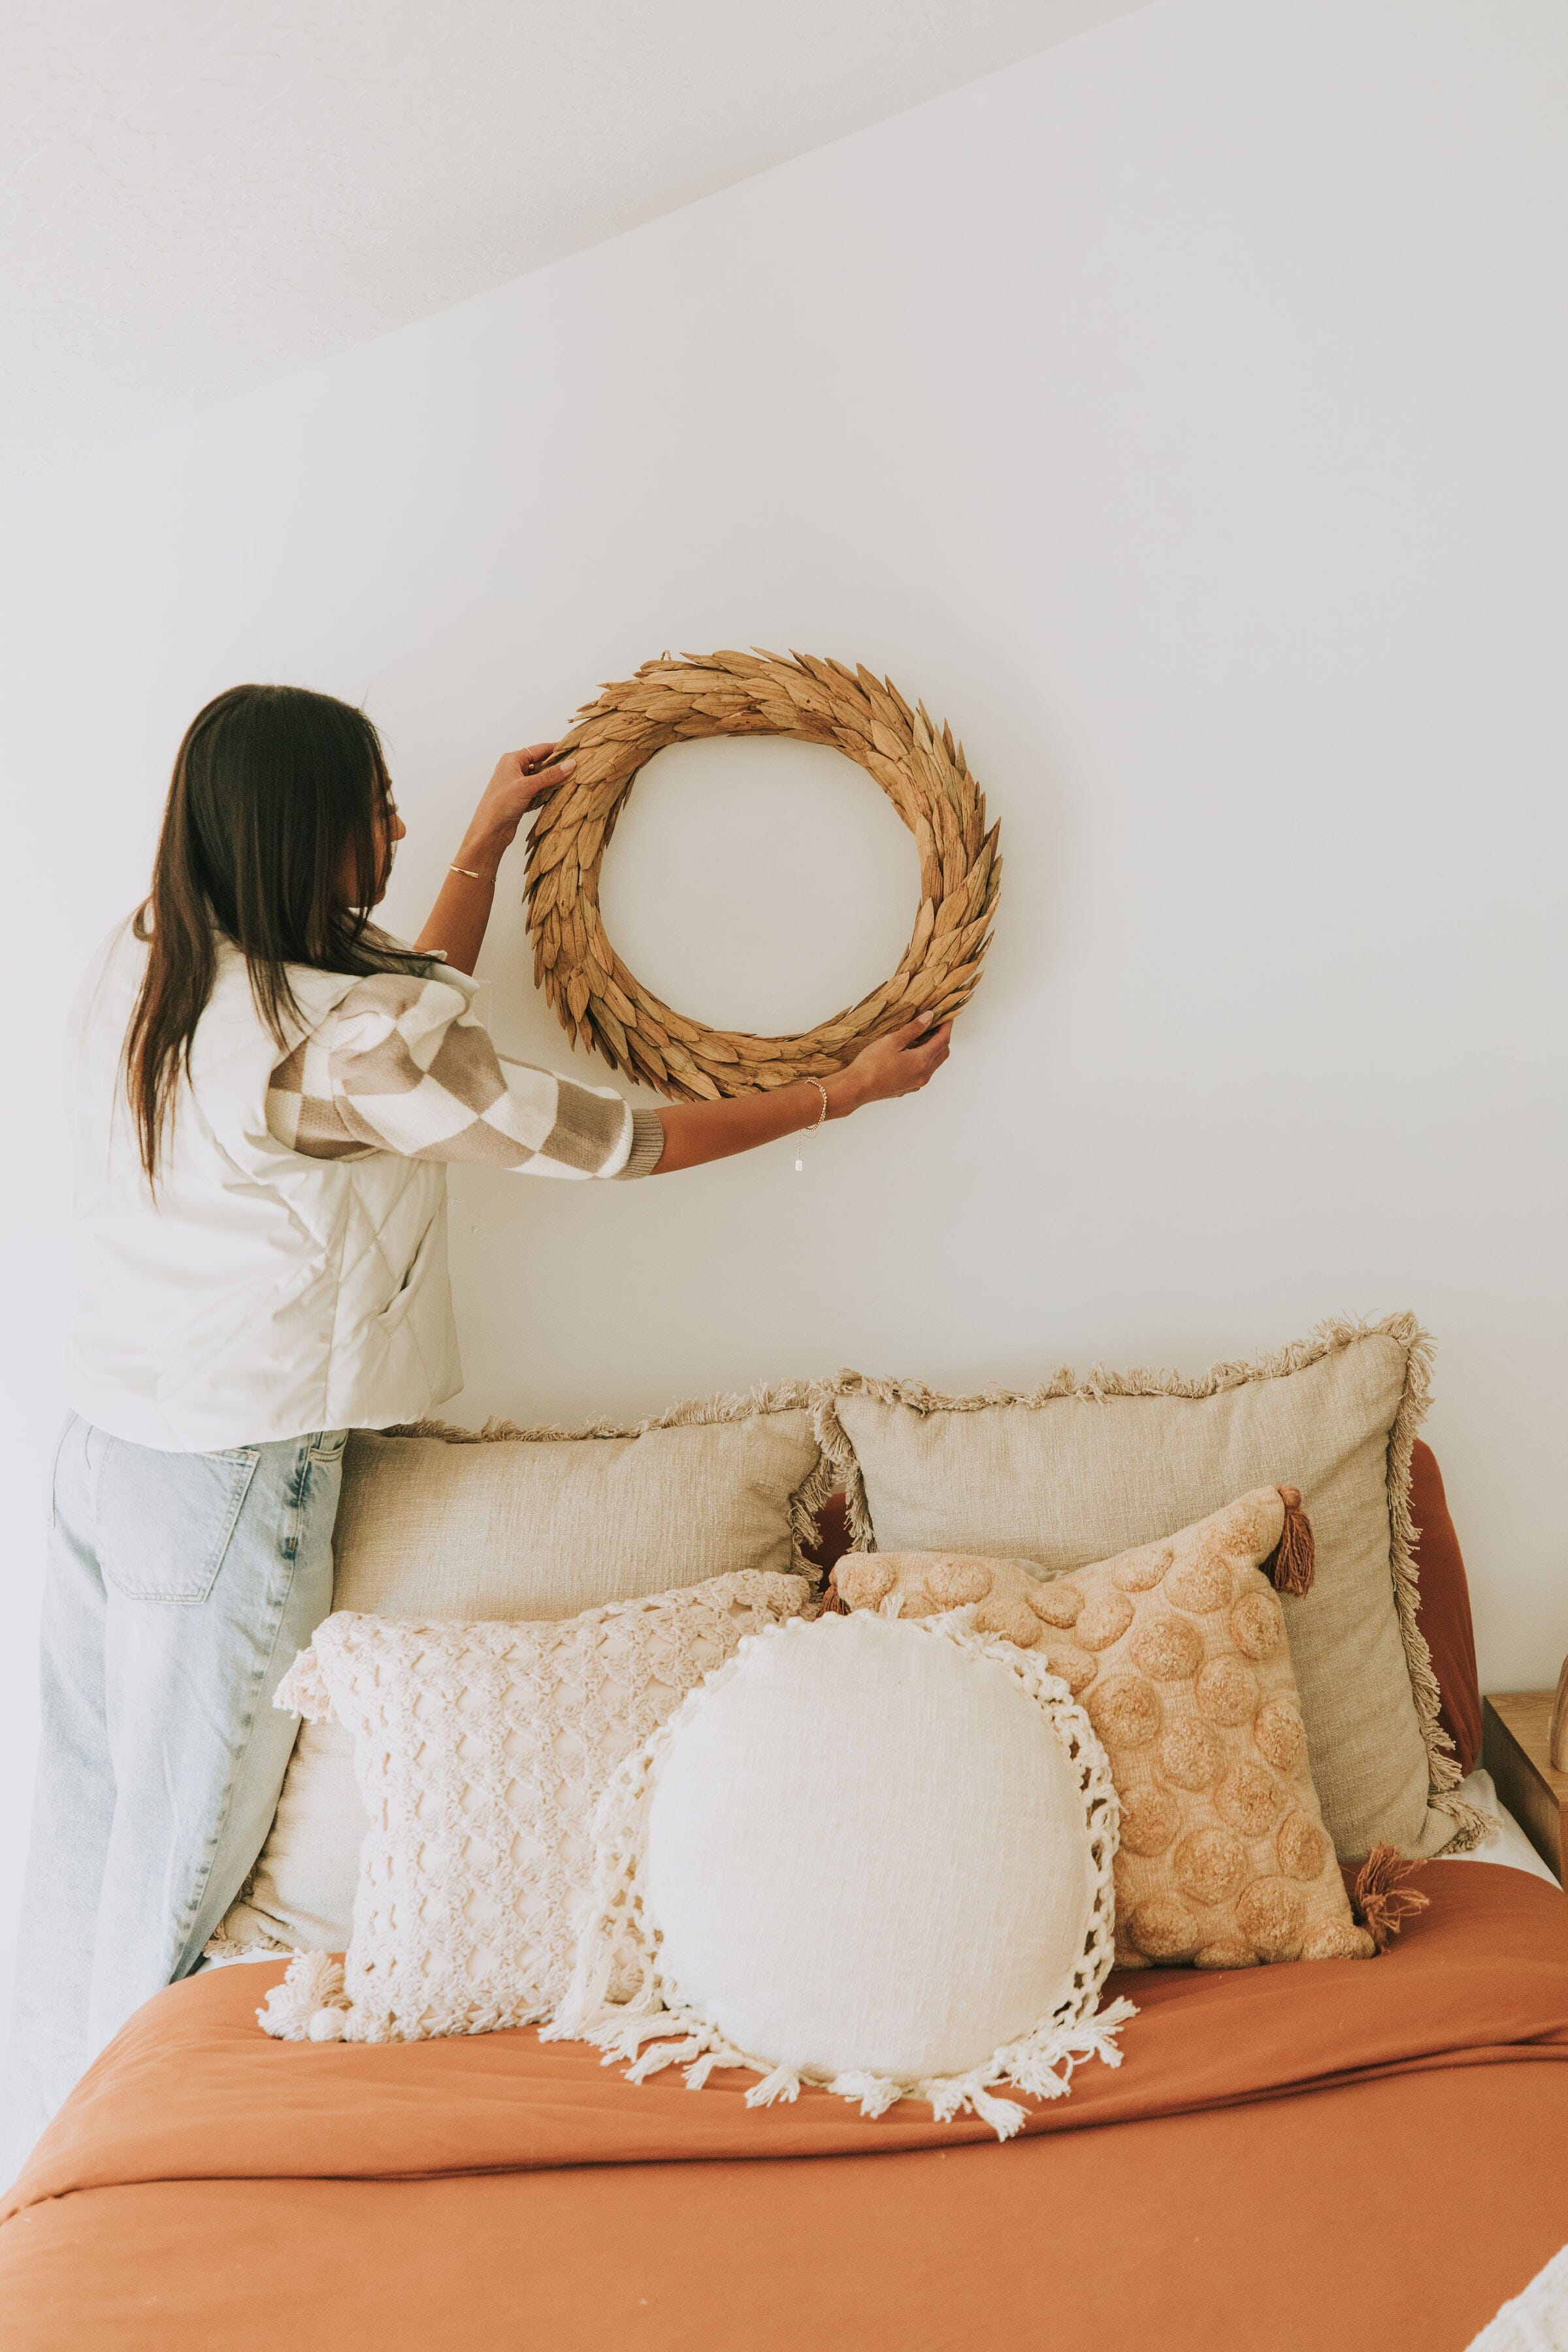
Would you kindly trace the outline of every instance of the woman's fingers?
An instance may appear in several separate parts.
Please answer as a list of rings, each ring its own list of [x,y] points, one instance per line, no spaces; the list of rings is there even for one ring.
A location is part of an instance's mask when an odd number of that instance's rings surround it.
[[[917,1055],[927,1052],[951,1038],[952,1027],[951,1018],[939,1027],[931,1027],[930,1015],[922,1015],[892,1034],[891,1042],[903,1055]]]
[[[528,796],[530,804],[554,791],[569,780],[576,763],[572,758],[540,769],[528,771],[523,780],[529,789]]]
[[[464,848],[499,856],[511,844],[526,813],[541,799],[555,790],[570,776],[576,763],[573,759],[552,761],[555,745],[546,741],[502,755],[478,805]],[[529,763],[541,758],[552,762],[542,768]]]
[[[557,746],[553,740],[531,745],[516,754],[521,784],[526,788],[526,805],[531,806],[560,786],[573,772],[576,761],[571,759],[556,762],[552,757]]]
[[[515,796],[514,804],[520,812],[556,788],[570,776],[576,763],[572,759],[557,761],[551,760],[556,745],[545,741],[503,756],[492,779],[492,789]]]
[[[913,1044],[904,1057],[906,1067],[911,1067],[916,1074],[912,1076],[908,1090],[917,1090],[924,1086],[946,1059],[950,1049],[952,1024],[950,1019],[938,1028],[928,1031],[922,1041]]]

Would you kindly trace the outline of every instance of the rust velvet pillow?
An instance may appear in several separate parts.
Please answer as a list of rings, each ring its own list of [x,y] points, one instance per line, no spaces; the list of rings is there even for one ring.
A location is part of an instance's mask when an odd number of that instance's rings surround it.
[[[1418,1576],[1418,1622],[1429,1648],[1441,1695],[1440,1722],[1454,1742],[1461,1769],[1468,1776],[1479,1761],[1481,1750],[1481,1705],[1468,1580],[1458,1540],[1447,1506],[1440,1468],[1430,1448],[1418,1439],[1414,1444],[1411,1469],[1411,1515],[1418,1531],[1413,1553]]]

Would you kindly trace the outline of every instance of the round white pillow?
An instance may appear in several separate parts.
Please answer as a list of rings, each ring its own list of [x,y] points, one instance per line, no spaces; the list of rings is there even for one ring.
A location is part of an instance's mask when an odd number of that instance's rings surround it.
[[[595,1910],[584,1927],[572,1990],[550,2030],[629,2057],[652,2042],[632,2071],[637,2079],[679,2058],[699,2084],[714,2064],[748,2066],[766,2076],[749,2099],[794,2097],[802,2080],[827,2084],[875,2115],[906,2094],[927,2097],[939,2116],[974,2107],[1006,2137],[1025,2117],[1016,2103],[989,2095],[1002,2080],[1037,2095],[1059,2095],[1078,2057],[1121,2055],[1109,2037],[1131,2006],[1092,2016],[1111,1958],[1117,1803],[1103,1748],[1065,1685],[1026,1651],[973,1631],[963,1611],[910,1623],[865,1612],[788,1625],[749,1639],[615,1775],[597,1819]]]

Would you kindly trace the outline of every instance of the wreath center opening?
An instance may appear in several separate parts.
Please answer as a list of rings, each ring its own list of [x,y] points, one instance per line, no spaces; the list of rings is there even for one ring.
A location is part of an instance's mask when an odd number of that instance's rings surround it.
[[[920,864],[913,838],[874,781],[837,750],[780,737],[705,738],[659,751],[638,773],[600,868],[599,904],[605,929],[627,964],[652,992],[694,1020],[763,1035],[800,1034],[862,998],[897,964],[920,903]]]

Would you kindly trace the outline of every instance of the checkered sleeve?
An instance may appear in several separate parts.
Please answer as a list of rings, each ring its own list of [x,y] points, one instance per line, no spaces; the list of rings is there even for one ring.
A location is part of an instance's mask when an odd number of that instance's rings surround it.
[[[461,991],[435,973],[384,972],[356,982],[331,1017],[274,1069],[268,1099],[268,1128],[278,1139],[312,1159],[353,1159],[385,1150],[412,1159],[486,1162],[518,1172],[568,1178],[632,1179],[650,1173],[663,1150],[664,1134],[658,1112],[635,1109],[612,1089],[595,1088],[500,1055]]]

